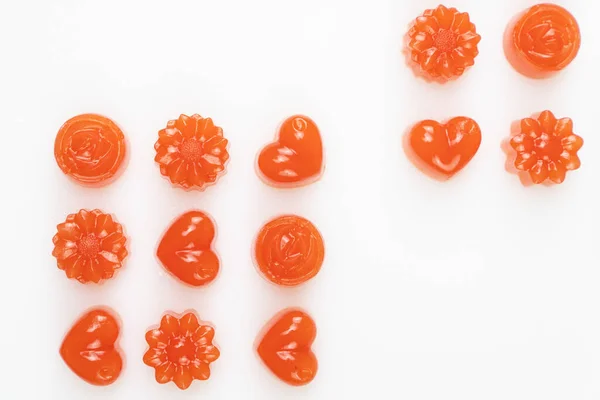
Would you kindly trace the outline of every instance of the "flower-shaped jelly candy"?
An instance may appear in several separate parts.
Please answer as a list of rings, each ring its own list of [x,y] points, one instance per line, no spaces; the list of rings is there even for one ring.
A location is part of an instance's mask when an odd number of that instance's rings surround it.
[[[579,168],[581,164],[577,152],[583,145],[583,139],[573,132],[573,121],[569,118],[556,119],[552,112],[544,111],[536,118],[525,118],[520,121],[520,131],[510,138],[510,145],[516,152],[514,163],[515,168],[523,173],[527,173],[533,183],[538,184],[548,181],[557,184],[562,183],[565,179],[567,171],[575,170]]]
[[[468,13],[462,13],[454,8],[447,8],[440,4],[436,9],[428,9],[414,21],[408,33],[408,49],[411,63],[416,72],[428,79],[435,80],[442,82],[455,78],[463,74],[466,69],[474,64],[474,60],[478,53],[477,45],[482,38],[477,34],[475,26],[470,20]]]
[[[202,190],[214,183],[225,171],[225,165],[230,156],[227,150],[228,141],[224,138],[222,129],[214,124],[211,118],[204,118],[196,114],[191,116],[182,115],[176,120],[169,121],[166,128],[159,131],[159,137],[155,145],[156,154],[155,159],[159,166],[161,174],[168,178],[175,185],[187,189],[195,189]]]
[[[219,358],[220,353],[217,347],[212,343],[214,335],[214,327],[200,321],[194,312],[188,312],[180,317],[172,313],[165,313],[158,328],[147,331],[146,338],[149,347],[143,358],[145,364],[155,369],[155,378],[158,383],[163,384],[173,381],[181,390],[188,389],[193,380],[207,380],[210,376],[210,364]]]
[[[98,283],[99,281],[113,277],[115,271],[121,267],[124,259],[128,254],[125,246],[126,238],[123,233],[122,226],[114,220],[110,214],[106,214],[99,210],[88,211],[82,209],[78,213],[68,215],[66,221],[57,226],[58,231],[53,238],[54,248],[52,254],[57,260],[58,268],[65,271],[68,278],[73,278],[83,283],[92,282]]]

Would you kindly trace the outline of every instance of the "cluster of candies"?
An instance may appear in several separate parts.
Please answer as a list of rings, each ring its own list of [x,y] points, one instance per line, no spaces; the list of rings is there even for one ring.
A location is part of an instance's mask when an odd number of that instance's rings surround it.
[[[558,5],[548,3],[535,5],[516,17],[506,30],[505,47],[506,57],[514,68],[525,76],[538,79],[549,77],[568,66],[578,53],[581,38],[577,22],[569,12]],[[473,66],[478,52],[477,46],[481,38],[468,14],[440,5],[435,9],[427,10],[414,21],[408,33],[408,49],[409,62],[417,74],[430,81],[445,82],[461,76],[468,67]],[[544,111],[532,118],[524,118],[511,134],[508,149],[510,163],[524,184],[558,184],[564,182],[567,171],[576,170],[581,166],[577,153],[583,144],[582,138],[573,133],[573,121],[569,118],[556,118],[551,111]],[[481,130],[473,118],[457,117],[443,123],[431,120],[419,121],[408,133],[405,147],[408,157],[422,170],[437,178],[448,179],[465,167],[477,152],[481,141]]]
[[[182,115],[160,131],[155,147],[160,172],[179,188],[204,190],[224,173],[229,154],[222,130],[208,118]],[[541,4],[531,8],[518,17],[508,30],[506,54],[514,68],[528,77],[543,78],[563,69],[574,59],[579,49],[580,35],[576,20],[564,9],[554,4]],[[81,210],[58,225],[53,241],[58,266],[67,276],[83,283],[100,281],[111,278],[127,256],[126,241],[122,227],[113,217],[98,210]],[[458,77],[474,63],[480,38],[468,14],[441,5],[416,18],[408,33],[408,51],[410,62],[418,73],[427,79],[444,82]],[[210,374],[209,364],[219,358],[219,351],[213,343],[214,328],[199,319],[195,312],[178,315],[167,311],[158,327],[146,332],[149,347],[142,361],[155,369],[156,380],[161,383],[172,381],[181,389],[188,388],[194,379],[207,380]],[[83,185],[105,184],[114,179],[125,157],[125,137],[116,124],[103,116],[87,114],[72,118],[61,127],[55,142],[55,158],[63,172]],[[299,216],[285,215],[268,222],[258,233],[254,248],[254,260],[261,274],[271,282],[284,286],[295,286],[307,281],[319,273],[324,257],[323,238],[311,222]],[[574,132],[570,118],[556,119],[549,110],[534,118],[525,118],[510,140],[516,169],[528,176],[533,183],[562,183],[568,171],[580,168],[577,152],[584,143]],[[284,121],[274,142],[261,151],[257,160],[257,170],[265,183],[279,187],[297,187],[318,180],[324,169],[322,140],[316,124],[308,117],[296,115]],[[206,213],[193,209],[177,218],[166,231],[157,248],[156,257],[170,274],[183,283],[197,287],[213,282],[221,265],[212,245],[216,225]],[[79,319],[65,337],[60,352],[67,365],[79,376],[92,384],[107,385],[118,379],[122,366],[121,355],[115,345],[120,329],[114,312],[103,307],[90,310]],[[315,324],[311,317],[299,309],[283,310],[268,324],[256,350],[268,369],[284,381],[295,386],[309,383],[317,372],[317,360],[310,348],[316,334]],[[408,134],[409,156],[433,175],[448,178],[462,169],[476,153],[481,141],[481,130],[473,119],[458,116],[444,123],[428,120],[417,123]]]
[[[128,254],[122,226],[110,215],[98,210],[80,210],[58,225],[53,241],[58,268],[65,271],[67,277],[83,283],[96,283],[112,278]],[[225,165],[229,157],[223,131],[209,118],[182,115],[176,120],[169,121],[165,129],[159,130],[155,159],[161,173],[177,187],[202,190],[225,172]],[[146,332],[148,347],[142,362],[155,369],[155,380],[160,383],[174,382],[180,389],[187,389],[195,379],[206,380],[210,375],[210,363],[218,359],[220,352],[213,342],[215,330],[211,325],[200,320],[194,310],[181,315],[170,312],[164,314],[159,326]],[[62,171],[80,184],[103,185],[113,180],[121,169],[126,150],[125,137],[116,124],[107,118],[92,113],[73,117],[60,128],[55,141],[55,158]],[[314,277],[321,268],[325,253],[323,240],[318,230],[310,221],[295,215],[284,215],[271,220],[260,229],[254,245],[254,261],[261,274],[272,283],[283,286],[296,286]],[[320,178],[324,169],[321,135],[315,123],[307,116],[295,115],[284,121],[275,140],[260,152],[257,162],[258,172],[262,179],[271,186],[291,188],[308,184]],[[60,354],[67,365],[80,377],[91,384],[108,386],[119,377],[123,362],[117,344],[120,328],[115,312],[104,307],[96,307],[84,314],[66,335],[60,348]],[[178,217],[165,232],[156,251],[157,258],[167,272],[182,283],[195,287],[205,286],[215,279],[220,268],[220,261],[212,246],[215,235],[215,224],[209,215],[201,211],[191,210]],[[312,318],[301,309],[286,309],[274,317],[265,327],[256,350],[265,365],[278,377],[290,385],[303,385],[311,382],[317,371],[317,358],[310,349],[316,335],[316,325]]]

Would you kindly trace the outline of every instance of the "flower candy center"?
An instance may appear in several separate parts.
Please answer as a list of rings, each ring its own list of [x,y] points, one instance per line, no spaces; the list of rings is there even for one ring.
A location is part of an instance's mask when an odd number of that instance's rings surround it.
[[[167,352],[167,356],[170,362],[175,363],[179,365],[189,365],[195,358],[196,345],[188,338],[184,336],[176,336],[170,340],[166,350]]]
[[[439,49],[442,52],[449,52],[453,51],[456,47],[456,35],[451,30],[447,29],[440,29],[436,35],[435,33],[434,39],[435,47]]]
[[[560,139],[554,138],[544,132],[540,137],[536,138],[534,142],[535,148],[535,152],[538,156],[540,158],[546,161],[550,161],[559,158],[563,150],[562,145]]]
[[[78,245],[78,249],[79,253],[85,256],[90,257],[95,257],[100,251],[100,239],[94,234],[89,234],[84,236],[79,240]]]
[[[195,139],[188,139],[183,142],[179,147],[180,152],[182,157],[186,160],[190,162],[194,162],[200,160],[203,154],[204,154],[202,142]]]

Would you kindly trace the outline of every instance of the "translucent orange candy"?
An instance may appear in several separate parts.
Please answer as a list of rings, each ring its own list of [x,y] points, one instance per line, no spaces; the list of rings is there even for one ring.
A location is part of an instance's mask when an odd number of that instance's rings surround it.
[[[472,119],[465,117],[456,117],[443,124],[432,120],[419,121],[409,132],[407,154],[413,163],[424,172],[437,179],[444,180],[449,179],[465,167],[478,151],[481,141],[481,131],[479,125]]]
[[[158,246],[156,254],[163,267],[172,275],[182,282],[195,287],[206,285],[213,281],[219,272],[220,262],[217,254],[213,251],[212,244],[215,237],[215,225],[210,216],[200,211],[193,210],[187,212],[180,216],[172,223],[163,236]]]
[[[161,174],[169,179],[173,185],[188,189],[194,189],[203,190],[208,186],[215,183],[218,178],[225,173],[225,165],[230,156],[227,150],[228,140],[224,138],[222,129],[214,124],[211,118],[202,118],[199,114],[195,114],[190,117],[182,114],[178,119],[169,121],[166,128],[159,131],[159,137],[154,147],[156,151],[155,161],[159,165]]]
[[[281,188],[290,188],[307,185],[318,180],[323,173],[324,165],[323,145],[319,129],[313,120],[304,115],[295,115],[286,119],[279,129],[275,141],[264,147],[258,156],[257,163],[258,174],[266,184]]]
[[[474,60],[478,54],[477,46],[481,39],[477,32],[474,24],[470,21],[468,13],[462,13],[454,8],[447,8],[440,4],[436,9],[428,9],[414,21],[408,33],[408,49],[411,63],[416,72],[427,79],[443,82],[461,76],[468,67],[474,65]]]
[[[544,3],[533,6],[520,15],[515,22],[509,25],[505,41],[505,52],[508,60],[518,72],[526,76],[534,78],[542,78],[550,76],[554,73],[563,69],[571,63],[579,51],[581,40],[580,31],[576,20],[567,10],[555,4]]]
[[[210,376],[210,364],[219,358],[220,354],[219,349],[212,343],[215,332],[214,328],[208,324],[200,321],[194,311],[190,311],[181,316],[170,312],[164,315],[159,326],[146,332],[146,338],[149,348],[143,356],[143,363],[155,369],[155,378],[158,383],[165,384],[171,381],[175,383],[178,388],[184,390],[188,388],[194,380],[207,380]]]
[[[117,125],[108,118],[94,114],[83,114],[72,118],[63,124],[58,133],[55,140],[54,153],[57,164],[64,173],[80,183],[88,185],[99,185],[109,183],[117,173],[125,157],[126,151],[125,137]]]
[[[266,224],[260,231],[255,242],[255,261],[261,274],[273,283],[284,286],[293,286],[298,285],[312,278],[319,272],[323,262],[325,250],[322,237],[317,229],[309,220],[293,215],[286,215],[274,219]]]
[[[268,322],[259,341],[257,352],[264,364],[280,379],[289,385],[296,386],[306,385],[312,381],[318,372],[318,361],[311,348],[312,344],[316,337],[316,326],[314,320],[306,313],[298,309],[287,309],[279,313]]]
[[[516,154],[513,164],[518,171],[529,176],[531,183],[538,184],[546,182],[560,184],[565,180],[567,171],[577,170],[581,164],[577,152],[583,145],[583,139],[573,132],[573,121],[569,118],[556,119],[552,112],[544,111],[536,118],[526,118],[521,120],[519,132],[512,136],[510,140],[510,145]]]
[[[57,260],[58,268],[65,271],[68,278],[73,278],[83,283],[92,282],[96,283],[112,277],[117,269],[121,268],[124,259],[128,253],[125,245],[126,241],[121,224],[117,223],[110,214],[106,214],[99,210],[88,211],[82,209],[78,213],[68,215],[66,221],[57,226],[58,231],[53,238],[54,248],[52,254]]]
[[[60,348],[60,354],[63,360],[71,370],[83,380],[93,385],[102,386],[110,385],[117,380],[123,367],[123,359],[117,344],[120,333],[120,327],[117,315],[105,308],[93,308],[80,317],[66,335]]]

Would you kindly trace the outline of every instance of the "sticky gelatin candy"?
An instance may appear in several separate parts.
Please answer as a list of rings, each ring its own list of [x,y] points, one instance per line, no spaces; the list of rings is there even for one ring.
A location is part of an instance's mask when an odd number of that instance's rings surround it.
[[[555,4],[544,3],[533,6],[516,18],[514,23],[509,24],[505,41],[505,52],[508,60],[519,73],[532,78],[545,78],[563,69],[571,63],[579,51],[581,40],[579,28],[576,20],[567,10]]]
[[[204,212],[194,210],[185,213],[176,219],[167,230],[159,243],[156,254],[163,267],[172,275],[182,282],[195,287],[206,285],[214,280],[218,274],[220,262],[218,257],[211,247],[215,236],[215,226],[211,218]]]
[[[272,186],[283,188],[303,186],[316,181],[322,176],[324,169],[323,145],[318,127],[310,118],[302,115],[295,115],[286,119],[281,126],[274,142],[263,148],[258,157],[257,164],[258,173],[264,182]]]
[[[431,120],[420,121],[409,131],[407,154],[412,161],[424,172],[435,178],[442,180],[448,179],[464,168],[474,156],[478,150],[481,142],[481,130],[475,121],[466,117],[454,117],[444,124]]]
[[[270,370],[280,379],[290,385],[297,386],[306,385],[314,379],[318,369],[317,359],[311,348],[316,336],[316,325],[312,318],[303,311],[296,309],[287,309],[278,314],[265,326],[263,335],[260,339],[257,349],[258,355],[266,366]]]
[[[229,158],[229,154],[227,150],[228,140],[224,138],[222,129],[214,124],[211,118],[202,118],[199,114],[195,114],[190,117],[182,114],[178,119],[169,121],[166,128],[159,131],[159,137],[154,147],[156,151],[155,162],[159,164],[161,174],[169,179],[173,185],[187,189],[203,190],[208,186],[214,184],[220,176],[224,174],[226,163]]]
[[[143,357],[143,363],[155,369],[155,378],[158,383],[165,384],[171,381],[175,383],[179,389],[186,390],[194,380],[207,380],[210,376],[210,364],[219,358],[220,353],[217,347],[212,343],[215,331],[213,327],[206,323],[200,321],[194,311],[190,311],[181,316],[177,314],[168,312],[163,317],[159,327],[147,331],[145,336],[149,347]]]
[[[322,265],[325,251],[322,237],[316,227],[309,221],[301,217],[293,215],[284,215],[272,220],[262,227],[256,239],[254,251],[255,261],[259,270],[264,277],[273,283],[284,286],[295,286],[307,281],[318,273]]]
[[[466,69],[474,64],[474,60],[478,53],[477,46],[481,39],[477,32],[474,24],[470,21],[468,13],[462,13],[454,8],[447,8],[440,4],[436,9],[428,9],[412,23],[408,33],[408,53],[411,65],[417,74],[422,76],[429,80],[444,82],[462,75]]]
[[[53,236],[54,249],[52,253],[57,260],[58,268],[65,271],[67,277],[76,279],[82,283],[92,282],[96,283],[106,279],[112,278],[116,270],[121,268],[124,259],[128,253],[125,245],[126,241],[121,224],[117,223],[110,214],[106,214],[99,210],[88,211],[82,209],[78,213],[68,215],[64,223],[60,223],[57,227],[58,232]]]
[[[545,182],[559,184],[565,180],[567,171],[577,170],[581,164],[577,152],[583,145],[583,139],[577,135],[573,133],[573,121],[569,118],[556,119],[552,112],[544,111],[536,118],[525,118],[520,121],[520,130],[510,138],[510,145],[515,152],[514,167],[522,174],[527,174],[533,184],[539,184]]]
[[[94,114],[83,114],[72,118],[63,124],[59,130],[55,140],[54,153],[57,164],[63,172],[81,184],[98,186],[109,183],[122,165],[126,152],[126,146],[124,134],[116,124],[108,118]]]
[[[104,386],[112,384],[120,375],[123,365],[123,359],[117,345],[120,331],[118,316],[105,307],[92,309],[81,316],[66,335],[60,348],[60,355],[69,368],[83,380],[93,385]]]

